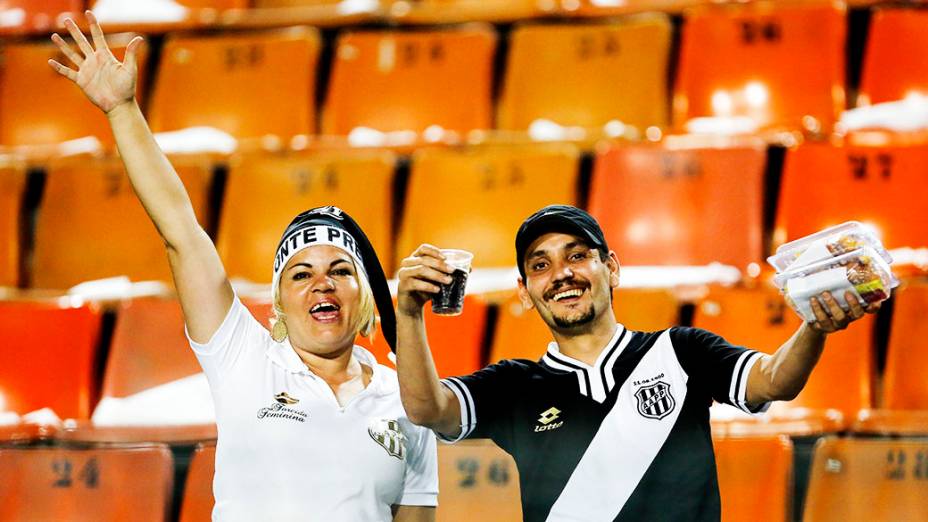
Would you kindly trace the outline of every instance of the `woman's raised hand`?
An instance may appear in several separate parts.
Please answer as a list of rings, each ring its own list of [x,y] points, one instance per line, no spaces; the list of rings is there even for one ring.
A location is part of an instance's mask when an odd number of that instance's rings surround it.
[[[136,52],[143,41],[142,37],[136,37],[127,45],[124,62],[119,62],[111,52],[106,43],[102,29],[92,13],[88,10],[85,14],[89,24],[93,42],[93,47],[88,41],[72,19],[66,19],[65,26],[77,44],[79,50],[75,51],[57,34],[52,34],[52,40],[77,69],[72,69],[53,60],[48,61],[49,65],[60,74],[75,82],[92,102],[107,114],[118,106],[134,99],[137,77]]]

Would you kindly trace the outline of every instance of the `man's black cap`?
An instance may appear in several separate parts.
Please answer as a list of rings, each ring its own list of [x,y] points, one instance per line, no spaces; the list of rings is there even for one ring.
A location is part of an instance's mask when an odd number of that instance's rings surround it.
[[[524,261],[526,251],[532,242],[543,234],[555,232],[575,235],[586,241],[591,248],[599,249],[604,252],[608,252],[608,247],[603,233],[597,221],[589,214],[583,210],[576,207],[565,205],[551,205],[543,208],[533,214],[524,221],[517,232],[515,243],[518,269],[521,276],[525,278]]]
[[[380,317],[380,327],[385,339],[391,349],[395,353],[396,339],[396,318],[391,295],[384,270],[370,241],[355,220],[339,208],[332,206],[312,208],[295,217],[288,226],[282,237],[281,243],[294,232],[303,228],[315,225],[325,225],[345,230],[355,239],[358,257],[362,259],[363,267],[371,287],[376,307]]]

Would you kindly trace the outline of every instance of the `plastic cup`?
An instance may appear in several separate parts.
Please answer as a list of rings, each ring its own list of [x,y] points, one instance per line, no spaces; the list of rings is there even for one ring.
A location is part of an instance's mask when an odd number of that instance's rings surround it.
[[[440,291],[432,297],[432,312],[438,315],[453,316],[462,314],[466,284],[470,270],[473,257],[472,253],[462,250],[448,249],[441,250],[447,264],[455,269],[451,275],[453,281],[448,284],[440,284]]]

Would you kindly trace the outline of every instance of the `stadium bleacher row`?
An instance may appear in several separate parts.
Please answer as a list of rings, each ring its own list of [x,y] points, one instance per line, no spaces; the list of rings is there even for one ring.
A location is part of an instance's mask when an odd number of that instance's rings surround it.
[[[169,291],[138,297],[86,297],[66,289],[88,281],[122,275],[134,281],[170,281],[163,244],[131,190],[103,115],[45,62],[63,58],[47,38],[65,14],[95,8],[118,57],[134,33],[147,36],[140,62],[139,101],[191,196],[198,219],[214,240],[230,278],[268,284],[271,254],[289,218],[308,207],[334,203],[355,216],[369,235],[389,274],[421,242],[472,250],[477,269],[512,268],[514,232],[524,217],[547,203],[576,203],[597,216],[624,267],[730,265],[745,276],[739,283],[620,288],[613,303],[618,319],[632,329],[653,330],[680,324],[707,328],[735,343],[773,353],[801,322],[771,285],[764,260],[778,244],[853,218],[875,227],[889,249],[928,248],[928,140],[925,131],[883,122],[854,128],[844,110],[928,97],[928,9],[901,3],[812,1],[715,3],[695,0],[370,0],[177,0],[177,16],[146,19],[141,0],[128,14],[110,10],[129,0],[8,0],[0,2],[0,499],[0,520],[209,520],[215,432],[208,389],[184,336],[181,310]],[[828,347],[801,396],[754,420],[712,408],[724,521],[757,520],[857,521],[921,519],[928,505],[922,492],[928,473],[928,387],[925,380],[928,292],[925,265],[896,267],[904,283],[880,312],[829,338]],[[462,316],[425,318],[440,375],[466,374],[503,357],[539,358],[551,336],[536,314],[524,311],[510,289],[468,295]],[[486,440],[439,448],[441,520],[520,520],[518,475],[511,458]],[[256,318],[268,321],[268,295],[241,293]],[[358,340],[386,364],[388,347],[379,336]]]

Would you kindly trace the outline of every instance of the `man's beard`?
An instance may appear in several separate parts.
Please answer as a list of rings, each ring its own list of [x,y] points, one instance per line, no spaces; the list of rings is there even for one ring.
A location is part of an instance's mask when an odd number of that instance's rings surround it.
[[[563,329],[571,329],[588,324],[594,320],[595,316],[595,307],[591,304],[587,312],[579,316],[580,317],[570,318],[560,317],[552,313],[552,319],[557,327]]]

